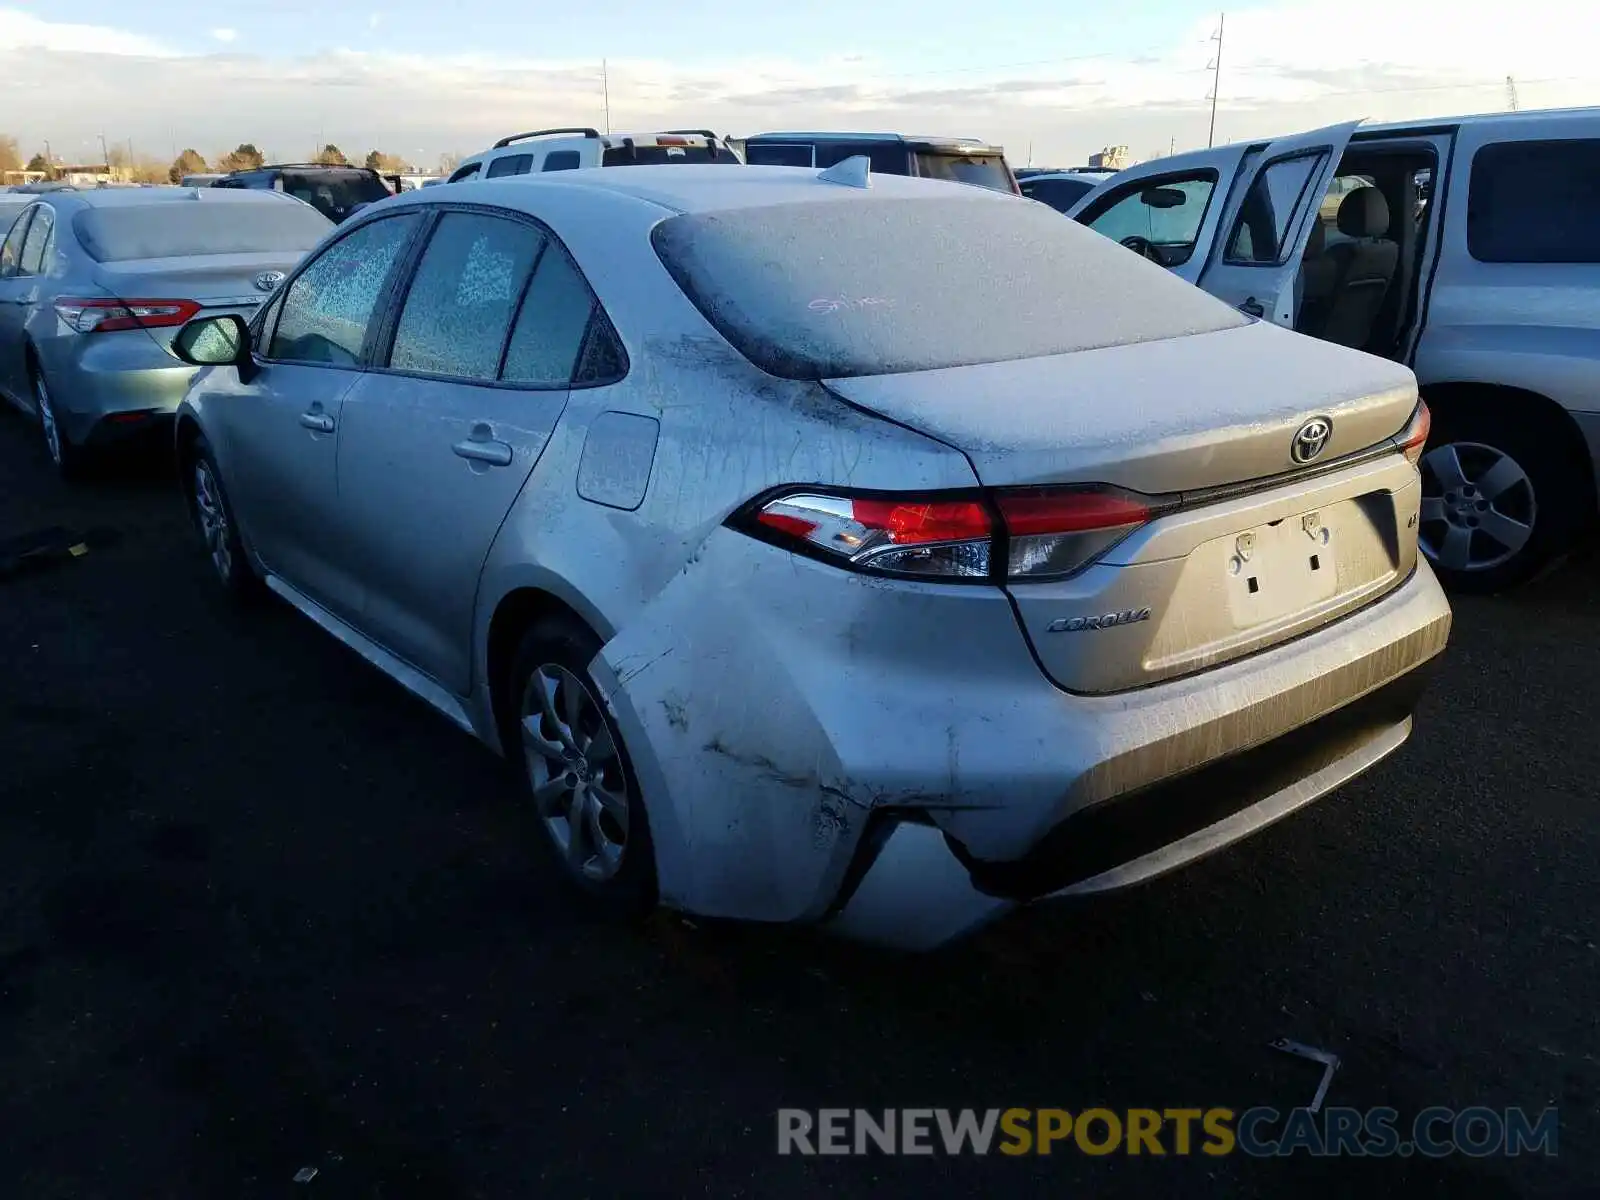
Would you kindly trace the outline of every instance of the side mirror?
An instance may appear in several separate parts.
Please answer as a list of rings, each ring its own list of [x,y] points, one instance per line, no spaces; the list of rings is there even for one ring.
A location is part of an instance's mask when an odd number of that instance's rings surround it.
[[[1171,209],[1183,206],[1187,200],[1186,194],[1178,189],[1157,186],[1147,189],[1140,193],[1140,202],[1148,207],[1158,209]]]
[[[238,370],[242,381],[248,382],[256,373],[249,328],[243,319],[235,313],[211,317],[199,317],[191,320],[180,329],[172,344],[174,353],[184,362],[197,366],[234,365]]]

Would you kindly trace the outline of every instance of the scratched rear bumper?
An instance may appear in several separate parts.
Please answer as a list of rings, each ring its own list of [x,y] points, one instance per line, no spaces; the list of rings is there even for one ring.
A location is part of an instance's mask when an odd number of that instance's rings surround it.
[[[1049,684],[1027,649],[1014,614],[998,589],[872,580],[791,556],[721,530],[643,616],[609,643],[594,667],[626,737],[648,806],[664,902],[697,913],[770,921],[825,921],[843,933],[906,946],[934,946],[1033,896],[995,885],[991,866],[1020,863],[1080,814],[1264,745],[1400,681],[1444,648],[1450,624],[1449,606],[1427,566],[1381,601],[1311,635],[1189,678],[1114,696],[1074,697]],[[1408,710],[1363,729],[1328,762],[1311,755],[1278,788],[1218,818],[1232,823],[1204,837],[1223,845],[1323,794],[1398,746],[1409,726]],[[1144,867],[1168,869],[1196,856],[1193,842]]]

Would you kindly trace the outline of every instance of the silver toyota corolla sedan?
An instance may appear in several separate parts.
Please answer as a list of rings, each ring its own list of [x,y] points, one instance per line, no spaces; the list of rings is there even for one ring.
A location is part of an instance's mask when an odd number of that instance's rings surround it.
[[[518,766],[531,825],[576,885],[601,909],[632,914],[659,902],[693,913],[824,926],[903,947],[934,947],[1017,905],[1125,887],[1155,877],[1276,821],[1369,768],[1407,740],[1422,666],[1444,649],[1452,615],[1415,541],[1427,413],[1406,368],[1254,321],[1042,206],[980,188],[868,173],[855,159],[830,169],[651,167],[460,184],[384,200],[325,240],[256,317],[191,321],[178,348],[203,370],[179,410],[176,437],[195,524],[230,595],[265,586]]]
[[[194,372],[169,351],[173,335],[192,316],[220,312],[251,313],[332,223],[308,206],[278,193],[222,192],[209,189],[132,188],[53,192],[34,197],[0,244],[0,395],[40,421],[46,449],[63,474],[71,475],[89,453],[159,426],[169,419]]]

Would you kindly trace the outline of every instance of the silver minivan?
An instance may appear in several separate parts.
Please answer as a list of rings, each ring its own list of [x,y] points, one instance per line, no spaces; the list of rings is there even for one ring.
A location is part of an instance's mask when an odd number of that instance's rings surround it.
[[[1420,544],[1444,582],[1459,590],[1494,591],[1523,581],[1570,547],[1596,520],[1600,440],[1600,108],[1512,113],[1389,125],[1352,122],[1273,141],[1239,143],[1151,161],[1122,172],[1080,200],[1068,214],[1253,316],[1412,366],[1433,416],[1432,438],[1424,458]]]

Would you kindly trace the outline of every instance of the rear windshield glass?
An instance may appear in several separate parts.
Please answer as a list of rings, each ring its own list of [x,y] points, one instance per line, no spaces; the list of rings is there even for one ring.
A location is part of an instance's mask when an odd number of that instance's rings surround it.
[[[977,185],[1005,192],[1015,192],[1015,187],[1003,158],[997,155],[955,154],[918,150],[912,153],[915,175]]]
[[[704,146],[674,147],[653,146],[617,147],[605,149],[601,166],[619,166],[656,164],[709,163],[736,164],[740,161],[731,151],[720,145],[713,148]]]
[[[252,204],[176,200],[168,203],[88,209],[74,217],[74,230],[86,252],[98,262],[111,262],[196,255],[302,252],[314,247],[330,228],[330,222],[312,209],[274,199]]]
[[[364,171],[330,169],[306,172],[286,170],[281,173],[282,190],[310,204],[330,219],[343,221],[357,205],[375,202],[386,198],[391,194],[379,176]]]
[[[896,373],[1043,356],[1236,327],[1246,322],[1233,308],[1041,205],[973,197],[837,199],[668,217],[651,234],[659,257],[692,302],[740,352],[767,372],[787,378],[812,379]]]

